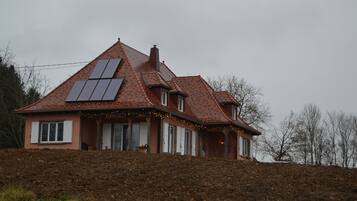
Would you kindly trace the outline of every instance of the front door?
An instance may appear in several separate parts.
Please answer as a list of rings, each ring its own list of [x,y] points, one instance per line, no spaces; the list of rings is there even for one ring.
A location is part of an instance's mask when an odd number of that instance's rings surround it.
[[[114,124],[113,135],[113,150],[118,151],[122,151],[127,150],[127,144],[128,140],[127,139],[127,135],[128,125],[126,124]]]

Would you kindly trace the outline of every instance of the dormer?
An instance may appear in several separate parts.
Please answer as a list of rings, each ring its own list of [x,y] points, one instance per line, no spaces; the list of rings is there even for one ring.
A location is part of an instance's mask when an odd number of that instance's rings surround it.
[[[170,85],[162,78],[159,72],[155,71],[150,71],[152,72],[143,72],[141,73],[143,81],[148,88],[153,91],[156,96],[160,99],[161,105],[166,106],[168,106],[169,98],[169,92],[171,89]]]
[[[169,81],[168,84],[170,85],[171,89],[169,92],[171,99],[174,104],[174,107],[180,112],[184,112],[186,107],[186,103],[185,99],[187,96],[187,94],[173,81]]]
[[[233,96],[227,91],[216,91],[215,90],[214,95],[216,99],[219,103],[221,107],[226,114],[228,116],[233,120],[237,120],[238,118],[238,108],[239,104]]]

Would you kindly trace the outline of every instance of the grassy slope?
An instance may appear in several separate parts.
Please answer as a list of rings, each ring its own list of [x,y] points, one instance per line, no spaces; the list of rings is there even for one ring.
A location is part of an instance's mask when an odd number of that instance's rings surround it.
[[[357,200],[357,170],[348,170],[335,167],[314,167],[290,164],[267,164],[248,161],[239,161],[219,159],[204,159],[175,156],[167,156],[155,154],[149,155],[138,153],[98,152],[63,151],[59,150],[35,151],[25,151],[0,151],[0,186],[12,184],[19,184],[41,196],[79,195],[83,197],[93,197],[99,200],[196,200],[326,200]]]

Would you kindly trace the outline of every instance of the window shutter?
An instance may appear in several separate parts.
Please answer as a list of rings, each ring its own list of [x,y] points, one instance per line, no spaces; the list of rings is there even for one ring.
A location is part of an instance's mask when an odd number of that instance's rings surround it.
[[[168,123],[164,122],[163,125],[163,152],[167,153],[168,151],[169,153],[168,146]]]
[[[243,140],[241,136],[239,136],[239,151],[240,149],[239,155],[243,155]]]
[[[177,127],[176,142],[176,151],[177,153],[181,153],[181,146],[182,130],[184,128],[180,127]]]
[[[104,123],[106,124],[103,124],[103,134],[102,145],[102,149],[111,149],[111,132],[112,124],[108,123]]]
[[[185,153],[185,148],[186,150],[185,146],[185,142],[186,138],[185,133],[185,128],[182,128],[181,131],[181,150],[180,150],[182,155],[186,154]]]
[[[191,141],[192,147],[192,152],[191,150],[192,156],[196,156],[196,133],[194,130],[192,133],[192,143]]]
[[[31,127],[31,143],[38,143],[39,135],[39,121],[33,121]]]
[[[70,143],[72,142],[72,135],[73,125],[73,121],[71,120],[67,120],[69,121],[64,121],[64,129],[63,138],[63,142]]]
[[[144,145],[148,144],[148,140],[147,138],[148,127],[146,122],[140,122],[140,140],[139,138],[140,142],[140,146],[144,146]]]
[[[249,140],[250,152],[249,156],[252,157],[253,155],[253,140]]]

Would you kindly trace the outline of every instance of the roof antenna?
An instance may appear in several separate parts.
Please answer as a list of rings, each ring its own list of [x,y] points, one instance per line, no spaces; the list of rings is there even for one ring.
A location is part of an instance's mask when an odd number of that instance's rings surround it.
[[[116,38],[118,39],[118,42],[120,42],[120,37]]]

